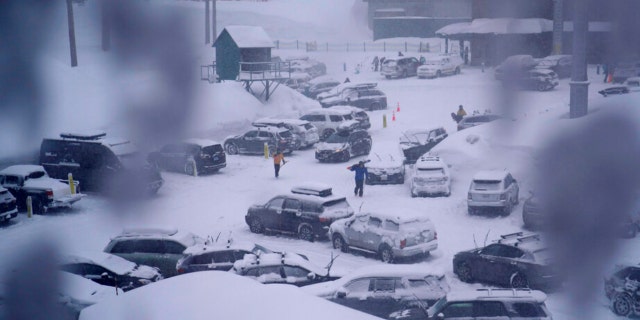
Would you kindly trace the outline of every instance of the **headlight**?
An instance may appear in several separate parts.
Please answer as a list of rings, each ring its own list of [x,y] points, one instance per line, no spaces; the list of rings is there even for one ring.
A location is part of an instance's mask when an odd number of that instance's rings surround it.
[[[345,149],[339,148],[341,149],[336,149],[335,151],[336,153],[341,152]]]

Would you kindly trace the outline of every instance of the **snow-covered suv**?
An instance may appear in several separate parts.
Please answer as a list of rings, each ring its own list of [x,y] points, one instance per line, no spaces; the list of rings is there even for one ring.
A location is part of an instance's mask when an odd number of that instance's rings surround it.
[[[229,271],[240,275],[252,278],[262,283],[269,284],[273,283],[290,284],[300,286],[335,280],[338,278],[330,275],[330,270],[331,262],[326,270],[320,267],[315,265],[298,254],[290,253],[266,253],[258,255],[252,254],[246,254],[244,258],[235,262],[233,268]]]
[[[427,59],[425,63],[417,69],[417,74],[418,78],[437,78],[443,75],[448,75],[459,74],[463,65],[464,65],[464,61],[456,54],[451,55],[445,55],[434,57]]]
[[[451,193],[451,181],[448,166],[440,157],[424,155],[416,163],[411,185],[411,196],[413,197],[425,195],[433,195],[440,194],[448,197]]]
[[[252,124],[257,127],[267,127],[265,126],[279,127],[289,129],[295,138],[295,149],[310,147],[319,141],[318,129],[308,121],[297,119],[266,118],[265,118],[254,121]]]
[[[640,266],[628,264],[616,265],[614,272],[609,277],[605,278],[604,285],[606,297],[611,301],[611,310],[617,315],[627,317],[640,315],[640,301],[638,298],[638,294],[640,287]]]
[[[38,214],[45,213],[48,209],[69,207],[84,197],[84,194],[77,193],[72,194],[69,184],[50,177],[42,166],[34,165],[14,165],[0,171],[0,185],[9,190],[16,199],[19,208],[26,209],[26,203],[27,197],[31,197],[33,212]],[[74,181],[75,186],[77,191],[78,182]]]
[[[360,213],[352,217],[339,220],[333,223],[329,230],[334,248],[347,253],[350,249],[376,254],[383,262],[392,263],[396,259],[426,255],[437,248],[437,232],[429,219],[424,217],[404,218],[395,217],[387,214],[373,213]]]
[[[264,144],[268,146],[270,153],[278,149],[285,153],[289,153],[293,151],[295,147],[295,139],[292,133],[287,128],[271,127],[259,127],[240,135],[228,137],[224,142],[224,148],[229,155],[244,154],[264,154]]]
[[[540,291],[524,289],[490,289],[478,289],[474,291],[452,291],[428,309],[418,307],[395,312],[390,315],[389,319],[415,320],[420,319],[434,320],[455,319],[470,319],[531,320],[551,320],[553,317],[545,306],[546,294]]]
[[[403,57],[396,59],[386,59],[381,67],[381,75],[385,76],[387,79],[391,79],[393,77],[404,78],[416,75],[417,68],[421,65],[417,58],[413,57]]]
[[[352,112],[348,110],[319,109],[308,112],[299,119],[308,121],[313,124],[317,128],[320,135],[320,140],[324,140],[337,131],[339,127],[344,125],[345,122],[355,121],[352,116]]]
[[[519,203],[519,187],[517,182],[508,171],[483,171],[476,173],[472,180],[468,194],[468,214],[473,215],[484,209],[489,210],[499,210],[502,215],[509,215],[514,207]]]

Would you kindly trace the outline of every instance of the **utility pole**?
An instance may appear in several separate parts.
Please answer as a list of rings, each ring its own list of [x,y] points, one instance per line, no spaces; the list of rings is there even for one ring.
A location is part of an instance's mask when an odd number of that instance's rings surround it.
[[[211,39],[210,30],[211,32],[210,25],[210,0],[205,0],[205,44],[209,44],[211,41],[210,37]]]
[[[587,76],[586,46],[588,27],[588,1],[580,0],[574,0],[573,33],[573,56],[572,75],[570,85],[570,118],[578,118],[588,114],[588,88],[589,84]]]
[[[554,0],[553,19],[553,54],[562,54],[563,48],[563,33],[564,29],[563,10],[564,0]]]
[[[69,38],[71,65],[72,67],[76,67],[78,65],[77,61],[76,46],[75,35],[74,20],[73,13],[72,0],[66,0],[68,20]]]
[[[217,0],[212,0],[212,29],[213,37],[217,37],[217,10],[216,6]]]
[[[111,35],[111,17],[110,4],[107,3],[111,0],[101,0],[101,42],[103,51],[110,51]]]

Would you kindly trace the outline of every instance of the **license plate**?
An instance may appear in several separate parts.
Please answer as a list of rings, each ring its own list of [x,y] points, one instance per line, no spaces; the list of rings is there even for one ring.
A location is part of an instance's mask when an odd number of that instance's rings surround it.
[[[381,180],[387,180],[388,178],[388,176],[386,175],[382,175],[380,176]]]
[[[491,198],[491,196],[486,194],[482,194],[481,197],[483,199],[487,199]]]

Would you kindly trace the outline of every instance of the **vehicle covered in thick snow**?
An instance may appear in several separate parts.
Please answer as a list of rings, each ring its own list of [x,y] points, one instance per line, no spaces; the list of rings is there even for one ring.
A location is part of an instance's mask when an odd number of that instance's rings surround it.
[[[506,58],[501,64],[496,67],[494,72],[494,76],[496,80],[506,80],[513,77],[517,77],[525,73],[529,70],[537,66],[538,62],[530,55],[514,55]]]
[[[451,193],[451,179],[448,166],[440,157],[434,156],[424,155],[416,162],[411,183],[411,197],[422,196],[440,195],[449,196]]]
[[[14,196],[5,188],[0,186],[0,222],[4,222],[16,217],[18,212],[16,200]]]
[[[480,125],[501,119],[503,118],[499,115],[488,113],[483,114],[474,114],[469,116],[465,116],[462,120],[458,122],[457,129],[459,131],[472,127]]]
[[[293,253],[284,252],[282,253],[246,254],[241,260],[237,260],[230,271],[237,274],[254,279],[265,284],[272,284],[276,283],[300,286],[335,280],[340,277],[330,275],[330,264],[328,268],[324,269],[315,265],[300,255]]]
[[[309,81],[308,86],[304,88],[303,94],[309,98],[316,99],[319,94],[326,92],[332,89],[341,84],[341,82],[329,77],[319,77]]]
[[[394,58],[385,59],[381,66],[381,75],[385,76],[387,79],[391,79],[393,77],[401,78],[405,78],[411,76],[415,76],[420,63],[418,59],[414,57],[400,57]]]
[[[557,74],[559,78],[565,78],[571,76],[572,68],[572,61],[573,63],[572,55],[551,55],[540,59],[536,59],[537,64],[534,68],[541,69],[549,69],[553,71]]]
[[[155,152],[151,152],[148,156],[148,161],[158,167],[167,170],[182,172],[188,175],[195,175],[195,174],[216,172],[221,169],[226,167],[226,156],[221,144],[217,142],[205,139],[189,139],[179,142],[167,144]]]
[[[561,277],[552,261],[550,251],[542,238],[537,234],[527,234],[520,232],[511,234],[501,235],[500,239],[487,246],[457,253],[453,259],[453,270],[462,282],[477,282],[487,283],[514,288],[555,288],[561,283]]]
[[[427,217],[399,217],[382,213],[358,213],[352,217],[338,220],[331,225],[329,232],[334,248],[346,252],[354,250],[377,255],[383,262],[391,263],[399,259],[427,255],[438,247],[437,233],[432,222]]]
[[[361,267],[337,280],[303,287],[305,291],[333,302],[348,307],[382,318],[387,318],[392,312],[418,305],[430,306],[445,295],[451,290],[443,272],[434,272],[423,266],[409,265],[377,265],[372,266]]]
[[[295,148],[295,139],[291,131],[283,127],[268,127],[257,127],[240,135],[228,137],[224,142],[224,148],[228,155],[247,154],[263,154],[265,144],[268,146],[270,153],[278,149],[284,153],[291,153]]]
[[[611,310],[617,315],[625,317],[640,316],[640,300],[638,295],[640,292],[640,265],[636,264],[620,264],[615,266],[614,271],[604,279],[604,288],[606,297],[611,301]]]
[[[187,248],[184,252],[185,256],[180,259],[177,263],[176,267],[178,274],[201,271],[208,271],[212,270],[227,271],[231,269],[235,261],[240,260],[247,254],[254,254],[258,255],[266,253],[272,253],[275,252],[263,246],[249,242],[235,242],[230,240],[226,243],[208,243]]]
[[[403,184],[405,179],[405,172],[404,159],[398,151],[394,152],[391,150],[379,150],[375,151],[371,151],[368,156],[366,165],[368,173],[364,182],[369,185],[380,184]]]
[[[408,130],[403,132],[399,139],[400,146],[405,158],[405,163],[410,164],[414,163],[423,155],[431,150],[436,145],[449,136],[443,127],[435,127],[433,128]]]
[[[371,111],[385,109],[387,108],[387,98],[385,93],[378,89],[373,87],[371,88],[348,88],[337,95],[321,99],[320,103],[323,108],[339,105],[348,105],[357,107]]]
[[[367,113],[361,108],[352,106],[344,105],[338,105],[328,108],[333,110],[348,111],[350,112],[353,119],[359,122],[358,128],[365,130],[369,129],[371,126],[370,119]]]
[[[325,141],[318,144],[315,153],[315,158],[321,162],[346,162],[355,156],[368,155],[372,146],[372,140],[368,132],[360,129],[351,130],[338,128],[338,131],[328,137]]]
[[[464,62],[460,56],[456,54],[449,55],[441,55],[434,57],[427,58],[424,64],[418,67],[417,72],[418,78],[437,78],[443,75],[452,75],[459,74],[464,63]]]
[[[276,231],[297,234],[300,239],[312,242],[316,238],[325,238],[332,222],[353,215],[354,211],[344,197],[336,196],[332,194],[331,188],[321,185],[308,185],[291,189],[293,193],[277,195],[264,204],[256,204],[248,209],[245,220],[251,231],[255,233],[262,233],[266,230]]]
[[[57,208],[68,208],[86,195],[77,192],[73,194],[67,180],[61,180],[50,178],[43,167],[38,165],[15,165],[6,168],[0,171],[0,185],[9,190],[16,199],[18,208],[25,210],[27,197],[31,197],[32,201],[33,213],[45,213],[47,210]],[[75,190],[78,190],[79,182],[74,180]]]
[[[84,253],[62,256],[61,261],[60,270],[78,275],[102,285],[114,287],[127,291],[163,279],[157,268],[153,268],[149,266],[137,264],[114,255],[102,252],[88,252]]]
[[[314,109],[301,116],[300,119],[312,123],[317,129],[319,133],[321,142],[337,131],[339,127],[353,126],[355,121],[355,127],[361,125],[353,117],[351,111],[347,110],[321,109]]]
[[[268,126],[286,128],[294,135],[295,139],[294,145],[296,149],[310,147],[319,141],[319,133],[317,128],[311,123],[309,121],[297,119],[273,118],[263,118],[252,122],[253,126],[258,127],[266,127]]]

